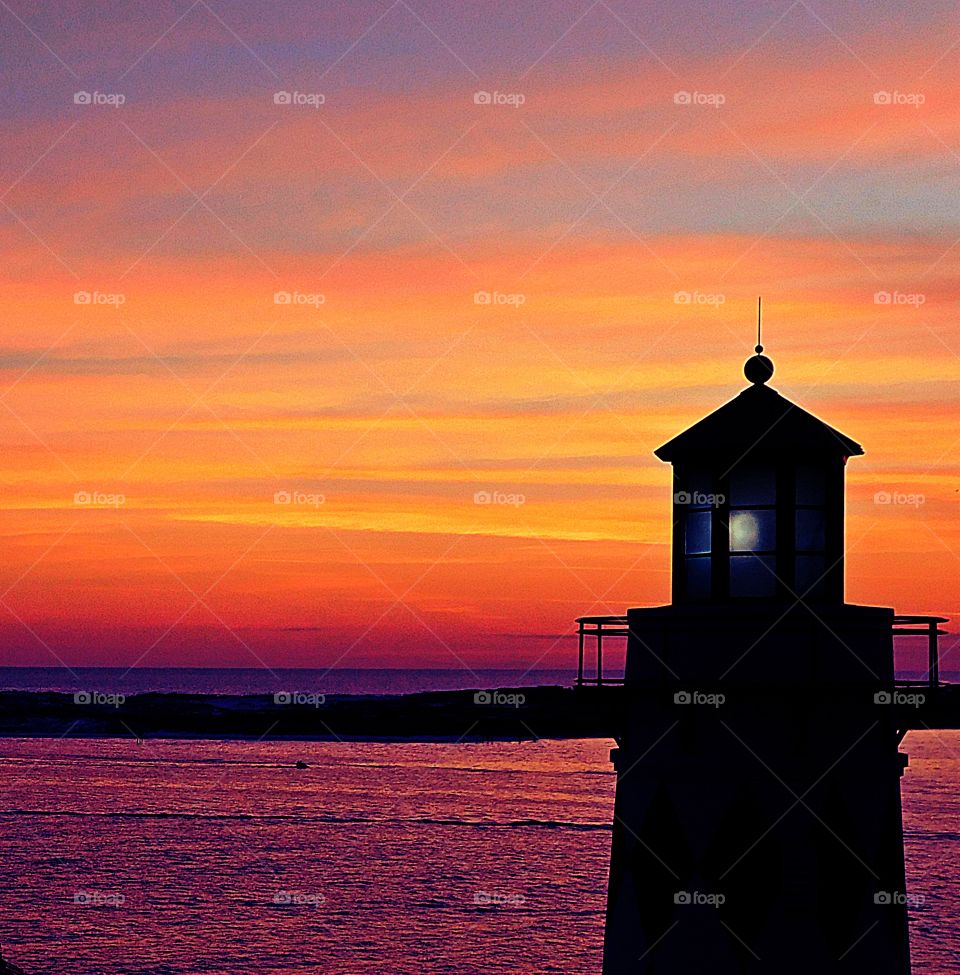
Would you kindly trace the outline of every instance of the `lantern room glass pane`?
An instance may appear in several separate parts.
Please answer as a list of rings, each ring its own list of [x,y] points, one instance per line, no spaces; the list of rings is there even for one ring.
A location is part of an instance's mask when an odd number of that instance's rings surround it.
[[[688,491],[693,492],[708,494],[713,491],[713,479],[712,474],[708,469],[695,467],[688,470],[685,480],[685,487]]]
[[[730,557],[730,596],[735,597],[773,597],[776,592],[776,560],[774,556],[738,555]]]
[[[823,468],[808,464],[798,465],[796,477],[796,503],[802,505],[825,505],[826,493],[826,473]]]
[[[710,558],[685,558],[686,586],[686,594],[689,599],[706,599],[711,597],[711,574],[712,562]]]
[[[695,511],[687,514],[685,521],[685,554],[708,554],[711,550],[711,525],[712,513],[708,511]]]
[[[776,489],[775,472],[774,468],[748,464],[733,469],[729,475],[730,505],[735,507],[755,505],[771,505],[776,503]]]
[[[796,550],[802,552],[822,552],[825,548],[825,536],[824,513],[823,509],[799,509],[796,513]]]
[[[770,552],[776,549],[776,519],[774,510],[744,510],[740,511],[731,511],[729,524],[730,538],[730,550],[734,552]]]
[[[675,503],[686,508],[698,508],[702,509],[714,506],[715,502],[714,482],[711,472],[700,468],[693,468],[687,471],[676,481]]]
[[[797,595],[802,598],[805,596],[816,597],[824,591],[825,581],[823,577],[826,571],[826,562],[824,556],[801,555],[796,557],[795,576],[795,587]]]

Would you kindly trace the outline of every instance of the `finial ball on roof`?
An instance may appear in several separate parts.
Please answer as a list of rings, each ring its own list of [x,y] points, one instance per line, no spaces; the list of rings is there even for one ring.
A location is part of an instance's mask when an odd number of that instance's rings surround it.
[[[747,360],[744,366],[744,374],[747,380],[752,383],[758,385],[766,383],[772,376],[774,372],[774,365],[771,359],[759,353]]]

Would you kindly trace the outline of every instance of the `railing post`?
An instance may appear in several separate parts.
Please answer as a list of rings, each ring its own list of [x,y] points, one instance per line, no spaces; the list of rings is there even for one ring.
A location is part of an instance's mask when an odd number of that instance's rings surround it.
[[[928,675],[931,688],[935,689],[939,687],[938,623],[931,620],[928,624],[929,655],[928,666]]]
[[[584,623],[580,620],[578,629],[579,639],[578,667],[577,686],[583,686],[584,654]]]
[[[603,682],[602,659],[602,623],[597,623],[597,683],[599,687]]]

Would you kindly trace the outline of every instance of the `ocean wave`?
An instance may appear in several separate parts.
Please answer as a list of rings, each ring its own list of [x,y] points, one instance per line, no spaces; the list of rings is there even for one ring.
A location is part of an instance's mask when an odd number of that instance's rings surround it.
[[[555,829],[581,832],[610,831],[613,826],[603,823],[581,823],[568,821],[531,819],[509,820],[474,820],[458,818],[414,817],[401,818],[323,815],[307,816],[280,814],[220,813],[192,813],[136,811],[102,812],[98,811],[13,809],[0,812],[0,818],[7,819],[30,817],[119,820],[133,819],[272,822],[317,823],[340,825],[407,825],[447,827],[463,827],[475,829]]]

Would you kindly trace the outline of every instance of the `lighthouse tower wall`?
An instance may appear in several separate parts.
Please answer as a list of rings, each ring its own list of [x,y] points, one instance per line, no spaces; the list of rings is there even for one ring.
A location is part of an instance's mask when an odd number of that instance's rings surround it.
[[[858,973],[910,975],[899,780],[905,763],[889,701],[893,684],[892,609],[837,604],[812,607],[764,602],[734,602],[632,609],[625,680],[629,718],[614,755],[617,781],[603,975],[679,975],[689,973]]]

